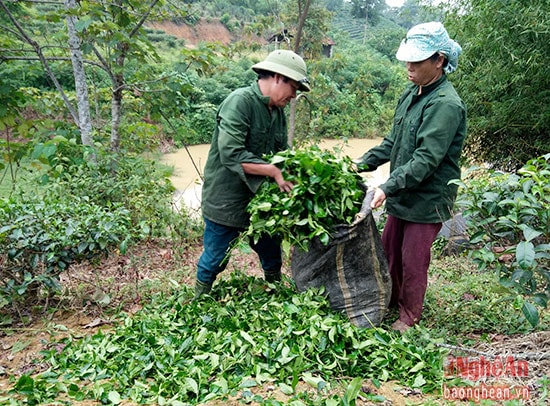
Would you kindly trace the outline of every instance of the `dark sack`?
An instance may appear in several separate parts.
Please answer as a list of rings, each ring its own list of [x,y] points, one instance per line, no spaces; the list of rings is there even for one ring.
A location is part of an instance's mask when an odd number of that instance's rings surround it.
[[[391,280],[388,269],[387,260],[382,245],[381,238],[376,226],[370,207],[374,192],[370,191],[365,198],[360,211],[352,224],[336,226],[331,240],[328,245],[323,245],[317,237],[311,242],[307,252],[295,247],[291,257],[292,275],[299,292],[312,288],[324,287],[331,307],[335,310],[344,312],[353,324],[360,327],[378,326],[386,313],[391,294]]]

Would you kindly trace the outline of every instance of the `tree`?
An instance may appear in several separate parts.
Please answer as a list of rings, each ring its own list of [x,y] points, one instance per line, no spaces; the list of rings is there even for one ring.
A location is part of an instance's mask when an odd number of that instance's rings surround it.
[[[303,30],[311,3],[311,0],[297,0],[296,5],[298,26],[294,42],[294,52],[299,53]],[[290,108],[289,127],[289,136],[288,134],[289,145],[292,145],[294,136],[295,124],[296,110],[296,106],[297,98],[291,100]]]
[[[78,111],[79,118],[78,125],[80,129],[82,145],[93,145],[91,134],[92,130],[92,126],[89,101],[88,94],[88,90],[81,47],[81,39],[78,37],[75,25],[78,23],[77,18],[69,14],[71,10],[77,8],[76,0],[65,0],[65,7],[67,14],[66,21],[67,25],[68,41],[73,69],[77,99]]]
[[[111,132],[110,147],[113,152],[118,152],[120,148],[120,137],[119,128],[121,123],[123,94],[128,88],[125,76],[125,66],[127,58],[131,57],[136,63],[146,63],[148,57],[158,58],[156,51],[147,38],[143,30],[143,25],[150,16],[154,8],[160,0],[152,0],[147,3],[137,0],[115,0],[109,3],[90,1],[80,3],[80,23],[77,28],[88,44],[102,67],[108,74],[111,81],[112,90],[111,107]]]
[[[8,21],[12,24],[13,28],[7,27],[8,32],[15,36],[19,43],[30,45],[33,51],[42,65],[56,88],[60,93],[61,96],[75,123],[80,126],[77,112],[72,104],[69,100],[62,86],[57,79],[50,65],[49,59],[44,52],[44,47],[31,37],[31,36],[25,29],[20,21],[6,4],[3,0],[0,0],[0,9],[3,9]],[[30,59],[22,55],[22,54],[29,51],[24,49],[15,51],[16,55],[10,59]],[[5,56],[1,60],[6,60],[9,58]]]
[[[8,37],[14,37],[18,40],[10,42],[30,45],[37,57],[28,57],[28,49],[21,50],[21,46],[9,49],[10,55],[1,57],[0,61],[16,59],[39,60],[64,101],[71,117],[81,131],[83,144],[91,144],[91,128],[84,63],[98,66],[106,72],[111,82],[111,128],[110,147],[113,152],[119,152],[121,142],[119,129],[123,112],[122,107],[123,94],[135,85],[128,83],[126,65],[129,58],[135,66],[147,67],[149,58],[158,59],[156,51],[144,32],[143,26],[146,20],[152,16],[153,8],[163,6],[162,0],[151,0],[147,3],[136,0],[115,0],[114,2],[65,0],[64,7],[47,15],[52,21],[67,20],[67,32],[54,39],[48,37],[51,43],[41,44],[26,31],[22,21],[23,13],[19,17],[11,12],[13,6],[8,7],[3,0],[0,0],[0,9],[4,10],[12,27],[7,27]],[[78,113],[49,64],[53,60],[71,60],[78,99]],[[69,46],[70,54],[59,39],[64,37]],[[171,16],[180,14],[176,10]]]
[[[434,7],[431,6],[431,0],[406,0],[400,8],[389,8],[385,13],[386,16],[399,25],[408,30],[415,25],[429,21],[442,21],[444,17],[444,14],[440,8]]]
[[[351,13],[352,17],[359,19],[363,19],[370,22],[376,22],[381,14],[387,7],[387,6],[384,0],[351,0]]]
[[[468,109],[469,134],[466,141],[466,151],[471,158],[492,164],[497,168],[513,170],[519,168],[530,159],[542,155],[550,150],[550,67],[548,63],[548,45],[550,41],[550,0],[529,1],[517,0],[457,0],[455,9],[448,10],[446,24],[451,36],[456,38],[463,48],[463,54],[453,81],[466,104]]]

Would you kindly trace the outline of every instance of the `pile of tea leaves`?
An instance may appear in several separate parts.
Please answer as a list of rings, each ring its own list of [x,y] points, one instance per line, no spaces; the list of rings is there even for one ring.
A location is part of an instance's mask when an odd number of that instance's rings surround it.
[[[350,224],[360,209],[365,195],[365,188],[362,177],[355,171],[351,158],[344,156],[340,157],[334,152],[322,149],[314,145],[299,149],[282,151],[269,157],[270,163],[278,166],[283,172],[285,179],[292,182],[294,186],[290,193],[281,192],[275,182],[264,182],[249,204],[247,209],[250,214],[250,225],[246,234],[256,240],[264,233],[279,236],[286,244],[307,250],[310,241],[317,237],[324,245],[329,243],[333,227],[342,224]]]

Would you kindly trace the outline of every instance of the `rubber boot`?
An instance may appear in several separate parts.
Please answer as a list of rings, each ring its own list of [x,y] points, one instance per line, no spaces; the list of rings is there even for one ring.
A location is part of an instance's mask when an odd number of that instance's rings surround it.
[[[204,295],[209,294],[212,288],[212,284],[204,283],[197,279],[195,285],[195,294],[194,298],[196,299]]]
[[[281,272],[280,270],[278,271],[264,271],[264,277],[266,282],[271,283],[280,282],[281,280]]]

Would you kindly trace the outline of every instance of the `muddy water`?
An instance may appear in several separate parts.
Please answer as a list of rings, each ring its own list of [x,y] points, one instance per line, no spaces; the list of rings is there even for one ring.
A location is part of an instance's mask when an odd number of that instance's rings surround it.
[[[183,148],[173,153],[165,154],[162,159],[163,163],[174,167],[174,172],[171,178],[172,182],[177,189],[176,198],[176,204],[180,207],[183,203],[190,209],[199,211],[200,207],[201,183],[201,178],[198,172],[202,175],[209,149],[209,144],[202,144]],[[346,155],[354,159],[359,157],[369,149],[379,144],[382,139],[349,139],[345,145],[341,141],[333,140],[324,140],[320,143],[321,148],[331,150],[336,147],[342,150],[342,154]],[[370,186],[377,186],[384,182],[387,178],[389,173],[389,164],[385,164],[374,172],[361,174],[365,177],[365,183]]]

